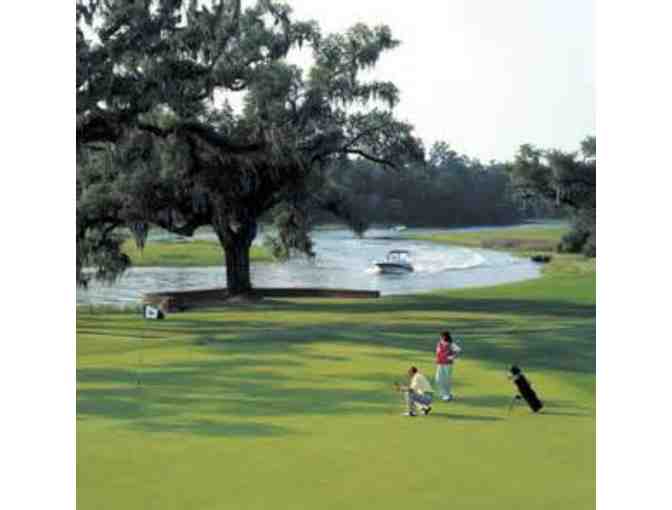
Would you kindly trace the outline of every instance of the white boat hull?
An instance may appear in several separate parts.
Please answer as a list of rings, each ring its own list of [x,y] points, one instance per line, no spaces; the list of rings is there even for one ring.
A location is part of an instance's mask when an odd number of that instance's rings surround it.
[[[413,267],[409,265],[404,264],[388,263],[376,263],[377,268],[380,273],[393,274],[404,274],[409,273],[414,271]]]

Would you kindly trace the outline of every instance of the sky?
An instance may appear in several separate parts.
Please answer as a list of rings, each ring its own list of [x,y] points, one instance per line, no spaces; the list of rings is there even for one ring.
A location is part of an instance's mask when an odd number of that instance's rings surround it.
[[[374,73],[375,78],[392,80],[401,90],[401,100],[396,112],[401,119],[411,122],[427,147],[439,140],[448,142],[454,150],[485,161],[511,159],[521,144],[530,143],[546,148],[577,150],[581,139],[595,133],[594,0],[416,0],[412,2],[397,0],[285,0],[294,8],[294,19],[316,19],[324,32],[341,32],[357,22],[389,25],[393,34],[403,44],[382,57]]]

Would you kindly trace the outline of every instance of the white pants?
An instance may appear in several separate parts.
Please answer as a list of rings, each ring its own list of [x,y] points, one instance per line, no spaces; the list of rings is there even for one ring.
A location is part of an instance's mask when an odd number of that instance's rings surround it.
[[[453,364],[438,364],[436,372],[435,381],[438,388],[439,392],[441,398],[451,396],[452,384],[452,378]]]

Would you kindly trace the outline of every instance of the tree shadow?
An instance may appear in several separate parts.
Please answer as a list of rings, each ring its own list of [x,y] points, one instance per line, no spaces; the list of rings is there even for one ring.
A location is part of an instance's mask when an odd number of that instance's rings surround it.
[[[386,296],[382,301],[374,300],[357,300],[339,301],[317,300],[273,300],[271,311],[294,311],[352,315],[378,313],[413,312],[421,311],[426,312],[477,313],[528,316],[532,315],[582,319],[594,317],[596,312],[595,305],[545,299],[534,300],[526,299],[468,298],[455,294],[448,296],[438,293],[431,293],[406,296]]]
[[[451,421],[477,421],[490,422],[499,421],[503,419],[495,416],[482,415],[460,414],[452,412],[446,413],[433,413],[427,418],[434,419],[443,419]]]
[[[261,436],[266,437],[285,436],[297,433],[287,428],[272,424],[247,421],[245,422],[222,422],[211,420],[194,420],[181,423],[169,423],[153,421],[139,421],[134,423],[131,428],[151,433],[173,433],[182,434],[186,433],[205,436],[220,436],[224,437],[229,436],[256,438]]]
[[[592,413],[584,413],[563,411],[559,411],[549,410],[545,407],[545,408],[541,410],[538,414],[543,416],[544,415],[555,416],[578,417],[590,418],[594,418],[596,416]]]
[[[303,350],[306,345],[323,343],[336,344],[350,344],[375,348],[377,357],[406,363],[411,362],[419,356],[432,359],[435,345],[434,332],[449,328],[459,335],[466,358],[476,360],[504,370],[515,363],[526,369],[536,370],[549,369],[578,373],[595,374],[595,334],[594,323],[566,321],[543,323],[533,329],[529,325],[512,328],[509,320],[498,318],[478,319],[452,319],[443,323],[439,320],[429,320],[422,322],[389,321],[384,325],[372,325],[367,323],[335,322],[321,326],[311,325],[288,328],[281,324],[254,323],[241,325],[224,323],[219,331],[197,337],[192,341],[195,345],[208,346],[212,352],[218,349],[231,355],[251,354],[263,343],[263,352],[272,354],[287,353],[306,358],[321,359],[321,354],[311,354]],[[197,324],[189,324],[190,331],[197,331]]]
[[[167,364],[140,371],[141,385],[137,385],[138,371],[106,368],[82,368],[78,370],[79,383],[85,386],[77,389],[77,415],[87,417],[95,416],[130,423],[132,427],[142,427],[154,431],[183,431],[192,430],[196,433],[222,434],[235,435],[239,430],[242,435],[279,435],[292,432],[288,429],[263,423],[247,428],[236,427],[231,424],[220,425],[217,419],[194,421],[190,416],[211,417],[233,416],[251,419],[250,424],[258,423],[252,418],[268,418],[301,415],[345,415],[384,414],[393,400],[387,393],[372,390],[325,386],[313,387],[304,379],[272,372],[262,373],[249,369],[237,360],[217,359],[213,361]],[[98,387],[86,387],[92,383]]]
[[[192,433],[198,435],[256,437],[290,435],[294,431],[268,422],[272,418],[289,416],[386,414],[400,399],[386,388],[395,380],[401,380],[408,365],[432,362],[437,332],[446,329],[458,333],[466,358],[504,372],[509,365],[518,364],[530,372],[550,370],[567,373],[593,375],[595,371],[595,306],[551,300],[476,299],[437,295],[387,298],[383,301],[319,302],[274,301],[258,313],[243,310],[251,320],[243,320],[234,306],[231,315],[217,311],[198,312],[198,319],[188,313],[152,323],[120,316],[98,318],[78,317],[78,335],[92,335],[131,365],[134,361],[133,351],[144,357],[144,365],[127,368],[86,366],[87,355],[98,356],[100,349],[78,352],[77,415],[82,418],[99,417],[120,421],[130,427],[151,432]],[[369,356],[399,370],[394,372],[381,369],[363,375],[343,368],[352,361],[350,356],[313,349],[324,344],[357,347],[357,356]],[[509,395],[460,396],[456,403],[471,408],[507,409],[514,391]],[[540,395],[546,404],[545,415],[590,416],[568,401],[547,401]],[[454,420],[495,421],[502,418],[441,411],[433,416]],[[339,371],[310,378],[304,369],[322,361],[339,367]],[[178,350],[165,360],[158,355],[169,340]],[[226,416],[240,417],[245,423],[219,421]]]

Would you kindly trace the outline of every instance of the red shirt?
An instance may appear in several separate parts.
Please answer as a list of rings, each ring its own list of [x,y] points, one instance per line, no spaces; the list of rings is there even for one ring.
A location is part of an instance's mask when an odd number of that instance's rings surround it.
[[[441,339],[437,344],[436,349],[436,364],[452,364],[457,354],[457,352],[451,348],[451,344]]]

